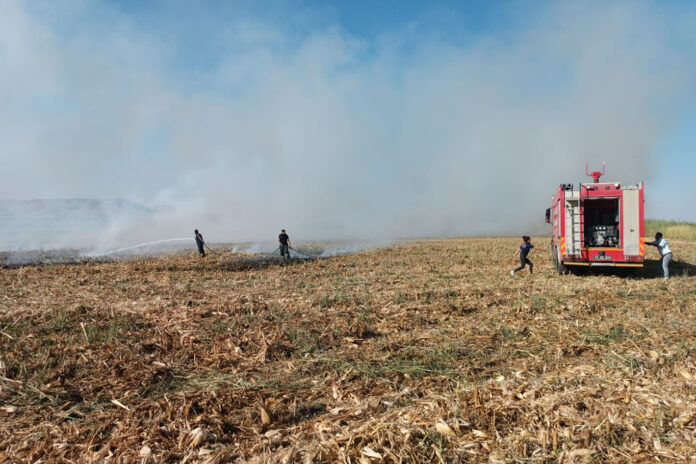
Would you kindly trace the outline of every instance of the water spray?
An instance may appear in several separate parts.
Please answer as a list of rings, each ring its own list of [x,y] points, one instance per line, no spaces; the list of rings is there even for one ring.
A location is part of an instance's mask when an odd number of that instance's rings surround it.
[[[172,239],[167,239],[148,242],[143,243],[127,247],[111,250],[99,255],[100,256],[104,256],[134,249],[163,243],[179,241],[190,241],[194,239],[188,238],[170,238]]]
[[[317,256],[309,254],[291,247],[288,248],[298,254],[305,256],[307,258],[314,258]]]

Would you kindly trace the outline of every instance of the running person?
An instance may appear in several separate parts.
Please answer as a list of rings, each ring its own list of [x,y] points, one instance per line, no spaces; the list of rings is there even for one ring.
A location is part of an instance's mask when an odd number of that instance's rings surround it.
[[[278,235],[278,240],[281,257],[288,259],[290,258],[289,252],[290,242],[289,236],[283,228],[279,236]]]
[[[510,275],[512,276],[518,271],[524,269],[526,265],[529,265],[529,269],[530,275],[533,274],[533,264],[527,257],[529,253],[534,247],[530,242],[530,236],[522,236],[523,242],[521,246],[517,249],[514,255],[516,256],[519,252],[520,258],[520,266],[515,269],[510,271]]]
[[[649,245],[657,247],[660,254],[661,255],[660,264],[662,276],[665,280],[669,280],[669,265],[672,260],[672,253],[670,248],[666,240],[661,232],[657,232],[655,236],[655,240],[651,242],[647,242],[646,245]]]
[[[198,250],[201,256],[203,257],[207,256],[205,254],[204,246],[205,244],[203,237],[202,236],[197,229],[193,232],[195,233],[195,239]]]

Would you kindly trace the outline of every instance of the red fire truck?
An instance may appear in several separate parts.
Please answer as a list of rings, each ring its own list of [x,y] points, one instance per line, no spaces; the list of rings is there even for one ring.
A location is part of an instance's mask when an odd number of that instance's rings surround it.
[[[644,196],[643,183],[625,184],[618,182],[599,182],[600,177],[605,174],[605,167],[603,162],[602,172],[597,171],[590,173],[586,165],[586,173],[594,179],[594,183],[561,184],[552,199],[552,207],[546,210],[546,222],[553,225],[553,233],[551,244],[552,259],[559,274],[583,267],[642,267],[644,263],[645,246],[644,241]]]

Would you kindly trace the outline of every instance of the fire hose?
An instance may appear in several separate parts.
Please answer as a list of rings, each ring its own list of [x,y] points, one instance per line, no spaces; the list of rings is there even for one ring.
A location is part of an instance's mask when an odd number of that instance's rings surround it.
[[[291,250],[298,254],[299,254],[307,258],[316,258],[316,256],[307,253],[289,246],[288,245],[288,250]],[[270,255],[275,256],[276,253],[280,250],[280,246],[271,252],[265,253],[266,255]]]
[[[275,250],[269,253],[265,253],[268,255],[275,255],[276,252],[279,251],[280,247],[277,247]]]

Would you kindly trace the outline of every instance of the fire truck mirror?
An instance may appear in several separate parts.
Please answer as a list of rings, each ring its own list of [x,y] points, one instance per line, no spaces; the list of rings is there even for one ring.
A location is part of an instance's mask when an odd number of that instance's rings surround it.
[[[550,223],[551,221],[551,209],[549,208],[547,208],[545,212],[545,221],[546,223]]]

